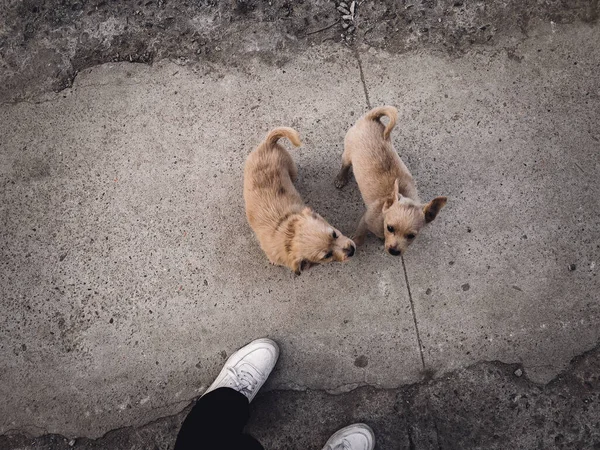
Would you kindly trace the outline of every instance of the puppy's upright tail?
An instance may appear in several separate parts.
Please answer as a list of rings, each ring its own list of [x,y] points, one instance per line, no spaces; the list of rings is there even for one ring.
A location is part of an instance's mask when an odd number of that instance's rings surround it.
[[[264,142],[266,148],[270,148],[274,146],[280,138],[284,137],[290,140],[292,144],[296,147],[300,146],[301,144],[300,138],[298,132],[292,128],[288,127],[279,127],[270,131],[267,136]]]
[[[382,107],[377,107],[368,112],[364,117],[365,119],[369,120],[378,121],[383,116],[387,116],[389,119],[389,123],[385,127],[383,134],[383,138],[387,140],[389,137],[392,130],[395,126],[397,121],[397,109],[392,106],[380,106]]]

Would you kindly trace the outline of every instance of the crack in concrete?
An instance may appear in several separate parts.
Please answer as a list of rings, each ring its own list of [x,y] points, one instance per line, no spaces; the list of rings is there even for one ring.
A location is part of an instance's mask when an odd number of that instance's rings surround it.
[[[363,88],[368,109],[372,108],[370,100],[363,70],[362,63],[360,56],[358,52],[354,47],[353,50],[352,48],[353,52],[354,55],[357,60],[360,76],[361,83]]]
[[[166,419],[173,418],[179,415],[188,408],[191,407],[200,396],[189,400],[183,400],[166,404],[164,405],[149,409],[148,412],[162,411],[166,409],[169,409],[175,406],[183,404],[183,407],[173,414],[167,415],[160,415],[156,418],[147,422],[144,422],[138,425],[127,425],[109,430],[99,437],[91,440],[101,440],[111,433],[126,429],[135,428],[140,428],[145,427]],[[62,437],[66,439],[79,439],[83,436],[72,437],[63,435],[58,433],[50,433],[47,428],[34,424],[26,424],[20,427],[12,428],[0,433],[0,437],[18,434],[29,437],[34,437],[29,430],[39,430],[37,436],[54,435]]]
[[[47,435],[50,434],[47,428],[43,427],[33,424],[26,424],[20,427],[12,428],[6,430],[2,433],[0,433],[0,436],[7,436],[11,435],[20,434],[25,436],[32,437],[32,434],[25,430],[39,430],[39,436]]]
[[[402,266],[409,298],[413,320],[414,325],[418,344],[419,348],[420,357],[422,365],[424,372],[426,369],[426,365],[424,357],[423,347],[417,320],[416,314],[408,277],[406,267],[405,261],[403,256],[401,256]]]
[[[411,309],[419,350],[422,365],[425,376],[427,380],[427,369],[424,357],[423,347],[417,320],[416,312],[412,295],[404,257],[401,255],[402,266],[409,298]],[[440,442],[439,431],[437,421],[434,416],[433,423],[438,450],[442,449]],[[429,392],[427,392],[426,399],[426,404],[429,411],[432,410]]]
[[[99,88],[108,86],[113,87],[126,87],[149,86],[156,86],[164,88],[168,86],[164,83],[149,82],[141,80],[138,82],[132,82],[124,83],[119,80],[103,83],[89,83],[81,82],[81,85],[79,82],[75,83],[71,86],[64,89],[70,89],[75,92],[80,89],[91,88]],[[146,65],[149,67],[153,67],[144,63],[124,63],[127,64],[141,64]]]
[[[77,79],[85,72],[88,73],[101,66],[109,64],[117,65],[124,64],[139,65],[149,67],[153,67],[153,61],[148,62],[126,61],[107,61],[88,67],[81,71],[77,71],[70,77],[69,82],[57,89],[35,94],[28,97],[26,96],[7,101],[1,101],[0,106],[13,106],[25,103],[25,104],[38,105],[56,101],[60,99],[60,94],[65,91],[70,91],[73,95],[79,90],[90,88],[99,88],[108,86],[121,87],[150,86],[156,86],[166,88],[166,84],[143,81],[135,82],[124,82],[117,80],[105,83],[86,83]],[[177,65],[175,61],[171,59],[165,59],[165,60]]]
[[[20,99],[12,101],[8,101],[0,102],[0,106],[15,106],[24,103],[34,105],[34,106],[55,101],[58,97],[53,97],[42,100]],[[49,95],[48,93],[44,93],[39,96],[43,97]],[[60,93],[63,89],[61,91],[57,91],[56,94]]]
[[[424,381],[430,378],[427,374],[427,369],[424,356],[422,341],[420,335],[417,318],[409,282],[405,261],[403,256],[401,256],[401,261],[412,315],[419,351],[420,358],[424,375]],[[360,55],[357,49],[353,47],[353,52],[357,60],[361,82],[364,92],[367,105],[369,110],[372,108],[361,60]],[[438,449],[441,450],[440,436],[437,422],[434,417],[433,423],[437,446]],[[426,399],[426,403],[428,411],[432,410],[430,397],[427,392]],[[414,448],[414,443],[409,430],[409,443],[412,444],[411,448]]]

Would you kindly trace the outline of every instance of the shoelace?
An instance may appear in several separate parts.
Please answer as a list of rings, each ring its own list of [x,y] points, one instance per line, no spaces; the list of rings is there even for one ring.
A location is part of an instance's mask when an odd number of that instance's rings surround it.
[[[244,394],[249,394],[253,392],[258,384],[254,374],[242,368],[237,369],[232,367],[227,369],[234,384],[235,384],[236,390]]]

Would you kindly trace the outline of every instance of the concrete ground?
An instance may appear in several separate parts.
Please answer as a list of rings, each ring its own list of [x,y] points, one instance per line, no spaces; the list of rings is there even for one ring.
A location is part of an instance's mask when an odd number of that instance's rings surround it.
[[[514,15],[465,2],[453,16],[438,3],[430,9],[406,5],[395,15],[367,1],[352,33],[312,22],[296,35],[260,34],[273,23],[294,29],[298,16],[312,17],[306,4],[279,21],[252,16],[229,25],[213,23],[224,44],[207,41],[196,58],[174,54],[154,35],[152,65],[110,59],[116,42],[93,53],[65,22],[88,19],[45,14],[22,47],[15,44],[10,12],[0,32],[4,70],[0,115],[1,248],[0,262],[0,449],[169,448],[190,403],[209,385],[228,355],[255,337],[270,336],[283,350],[278,366],[255,405],[250,430],[270,448],[318,448],[335,429],[357,419],[373,425],[381,448],[600,448],[600,301],[597,263],[600,257],[599,185],[600,165],[600,33],[597,2],[579,2],[572,8],[515,10]],[[299,276],[268,264],[246,223],[241,192],[244,158],[272,126],[287,125],[299,130],[304,146],[291,152],[299,167],[298,188],[307,202],[346,234],[351,234],[364,208],[354,181],[341,191],[333,186],[346,129],[371,106],[394,104],[401,115],[393,136],[397,150],[416,178],[423,200],[446,194],[450,202],[401,260],[384,253],[381,243],[372,237],[349,263],[317,267]],[[118,35],[123,17],[116,14],[93,29]],[[391,31],[412,12],[411,23],[421,22],[412,36]],[[314,9],[339,19],[335,4],[315,2]],[[190,19],[200,29],[209,28],[202,11]],[[228,56],[218,57],[218,45],[229,46]],[[43,60],[42,46],[58,55]],[[28,49],[37,57],[20,60]],[[252,37],[236,42],[229,35]]]

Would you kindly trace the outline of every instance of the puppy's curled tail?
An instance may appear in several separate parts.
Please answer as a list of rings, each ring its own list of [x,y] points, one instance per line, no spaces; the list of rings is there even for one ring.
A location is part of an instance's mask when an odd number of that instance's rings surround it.
[[[387,116],[389,119],[389,123],[385,127],[383,134],[383,138],[387,140],[388,139],[392,130],[395,126],[397,121],[397,109],[392,106],[384,106],[375,108],[370,111],[365,115],[365,119],[370,120],[378,121],[383,116]]]
[[[301,144],[300,138],[298,132],[292,128],[288,127],[279,127],[270,131],[267,136],[264,143],[266,148],[271,148],[276,144],[279,139],[284,137],[290,140],[292,144],[296,147],[300,146]]]

